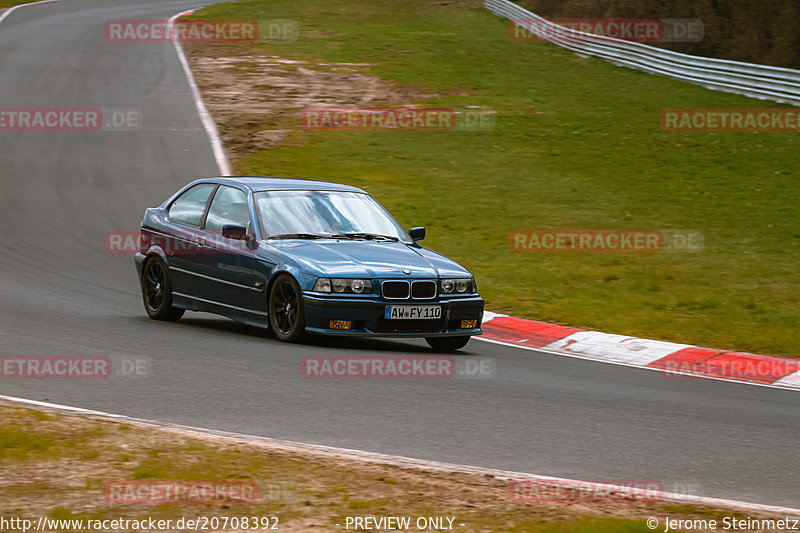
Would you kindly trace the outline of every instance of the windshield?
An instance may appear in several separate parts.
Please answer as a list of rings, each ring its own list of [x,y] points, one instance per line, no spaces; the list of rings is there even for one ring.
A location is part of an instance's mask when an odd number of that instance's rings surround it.
[[[406,241],[411,240],[405,231],[386,211],[377,201],[367,194],[350,192],[302,190],[260,192],[255,195],[255,202],[264,238],[281,235],[319,235],[368,234],[385,236]]]

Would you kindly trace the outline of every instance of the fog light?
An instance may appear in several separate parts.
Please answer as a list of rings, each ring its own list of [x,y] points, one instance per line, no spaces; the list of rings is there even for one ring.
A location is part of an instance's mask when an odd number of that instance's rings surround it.
[[[461,320],[461,329],[473,329],[477,327],[477,319],[472,319],[474,320]]]
[[[336,320],[330,320],[329,325],[330,329],[345,330],[349,330],[351,327],[352,321]]]

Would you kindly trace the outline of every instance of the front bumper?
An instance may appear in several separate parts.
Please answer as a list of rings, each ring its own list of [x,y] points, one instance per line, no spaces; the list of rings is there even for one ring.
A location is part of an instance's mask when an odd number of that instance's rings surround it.
[[[388,301],[377,298],[328,298],[306,293],[304,297],[306,331],[317,334],[343,336],[416,337],[461,336],[481,335],[482,331],[480,327],[484,308],[484,300],[478,296],[454,298],[442,298],[431,301]],[[390,305],[430,305],[428,304],[442,305],[442,315],[441,319],[389,320],[384,318],[385,306]],[[352,328],[347,330],[331,329],[329,322],[333,320],[352,321]],[[460,328],[461,320],[477,320],[477,327],[468,329]]]

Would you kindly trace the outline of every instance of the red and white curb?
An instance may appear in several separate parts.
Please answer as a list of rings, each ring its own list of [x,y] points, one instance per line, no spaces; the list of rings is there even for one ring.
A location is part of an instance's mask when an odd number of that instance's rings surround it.
[[[795,389],[800,389],[800,359],[794,359],[714,349],[580,329],[493,313],[485,312],[482,326],[484,334],[476,338],[508,345],[631,366],[637,366],[663,371],[666,378],[698,377]]]

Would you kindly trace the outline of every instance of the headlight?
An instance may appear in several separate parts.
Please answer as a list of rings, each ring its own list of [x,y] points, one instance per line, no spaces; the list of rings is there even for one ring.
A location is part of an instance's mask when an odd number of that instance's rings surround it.
[[[316,292],[327,292],[327,293],[331,292],[331,280],[328,278],[318,278],[312,290]]]
[[[457,279],[441,279],[441,294],[466,293],[476,292],[476,286],[474,280],[471,278],[461,278]]]
[[[316,292],[337,293],[349,293],[362,294],[372,292],[372,284],[370,280],[365,279],[319,278],[316,282],[312,290]]]
[[[365,284],[365,281],[360,279],[355,279],[351,281],[350,288],[354,293],[360,293],[364,292],[367,284],[369,283],[371,289],[371,284],[368,280]]]

